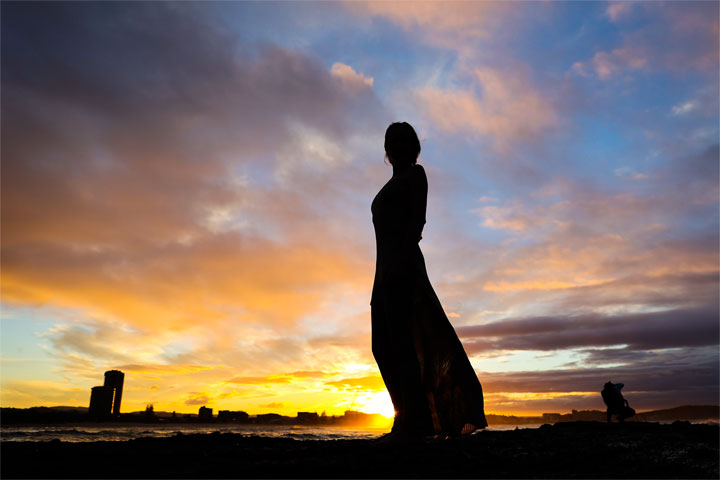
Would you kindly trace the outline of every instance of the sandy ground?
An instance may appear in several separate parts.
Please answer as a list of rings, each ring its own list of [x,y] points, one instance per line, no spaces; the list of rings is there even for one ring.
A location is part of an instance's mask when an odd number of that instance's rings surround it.
[[[353,478],[718,478],[719,430],[717,425],[695,425],[683,422],[666,425],[651,423],[608,424],[593,422],[573,422],[511,431],[485,431],[458,439],[428,439],[414,443],[384,444],[366,440],[305,441],[224,434],[177,435],[171,438],[144,438],[123,442],[64,443],[59,441],[45,442],[4,442],[0,448],[2,478]]]

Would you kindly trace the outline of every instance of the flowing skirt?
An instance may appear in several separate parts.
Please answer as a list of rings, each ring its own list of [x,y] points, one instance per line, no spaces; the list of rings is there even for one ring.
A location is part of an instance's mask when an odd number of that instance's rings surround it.
[[[455,435],[486,427],[482,388],[459,339],[448,319],[429,281],[422,255],[418,246],[411,267],[395,274],[385,274],[382,281],[376,281],[371,305],[373,353],[395,408],[396,415],[393,431],[401,431],[419,435]]]

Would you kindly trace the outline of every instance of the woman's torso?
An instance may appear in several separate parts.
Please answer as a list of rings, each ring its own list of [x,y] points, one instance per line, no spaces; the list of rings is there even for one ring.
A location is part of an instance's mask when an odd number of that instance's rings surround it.
[[[371,303],[400,283],[407,283],[411,276],[425,275],[424,261],[418,244],[424,221],[425,203],[426,199],[422,192],[417,192],[418,185],[417,176],[422,175],[424,181],[424,172],[420,166],[415,165],[392,177],[380,190],[373,200],[371,208],[376,240],[376,270]]]

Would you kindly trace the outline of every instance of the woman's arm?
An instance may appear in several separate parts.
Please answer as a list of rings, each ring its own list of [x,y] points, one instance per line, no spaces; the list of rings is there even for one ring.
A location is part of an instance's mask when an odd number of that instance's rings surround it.
[[[410,202],[409,211],[409,217],[408,242],[416,243],[420,241],[422,237],[422,231],[426,222],[426,214],[428,185],[427,178],[424,169],[421,165],[417,164],[412,167],[410,174],[410,187],[409,198]]]
[[[404,218],[396,225],[397,229],[393,239],[392,259],[388,266],[388,274],[393,275],[397,274],[404,275],[414,268],[418,245],[425,222],[427,195],[428,186],[423,166],[414,165],[403,179],[400,193],[403,205]]]

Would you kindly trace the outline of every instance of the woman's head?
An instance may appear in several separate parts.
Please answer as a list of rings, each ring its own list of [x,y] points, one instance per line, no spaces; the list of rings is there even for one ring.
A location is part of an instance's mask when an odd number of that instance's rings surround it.
[[[384,148],[390,162],[395,166],[415,164],[421,150],[420,143],[416,133],[411,125],[406,122],[397,122],[392,124],[386,129]]]

